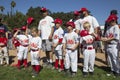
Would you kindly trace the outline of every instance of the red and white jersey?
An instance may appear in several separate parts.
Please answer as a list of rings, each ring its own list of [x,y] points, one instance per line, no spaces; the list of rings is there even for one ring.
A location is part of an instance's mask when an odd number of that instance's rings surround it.
[[[94,37],[90,35],[86,35],[88,36],[81,37],[80,40],[80,44],[84,45],[82,46],[85,47],[93,47],[94,43]]]
[[[66,43],[66,48],[73,48],[76,43],[79,43],[79,39],[78,34],[73,31],[74,32],[69,33],[65,33],[63,40],[63,43]]]
[[[40,37],[32,37],[30,40],[30,49],[35,50],[42,48],[41,47],[42,41]]]
[[[108,37],[114,37],[116,39],[111,41],[109,42],[111,43],[115,44],[113,43],[117,44],[120,38],[120,34],[118,25],[113,25],[115,26],[109,26],[106,32],[105,36]]]
[[[48,39],[51,32],[51,30],[54,25],[53,21],[54,23],[54,21],[52,17],[48,16],[44,17],[46,18],[41,19],[38,26],[38,30],[42,31],[41,32],[41,36],[42,40],[47,39]]]
[[[21,34],[19,35],[18,35],[15,37],[19,40],[20,44],[24,46],[29,45],[29,40],[30,40],[32,36],[28,35],[28,36]]]
[[[20,45],[20,43],[18,39],[14,38],[13,37],[12,41],[15,47],[21,46]]]
[[[80,26],[80,30],[84,30],[83,26],[84,22],[89,22],[91,26],[90,31],[90,33],[93,33],[94,32],[94,28],[95,28],[99,27],[99,24],[95,17],[89,15],[89,16],[84,17],[83,19],[79,19]]]
[[[55,31],[53,35],[53,43],[56,43],[54,44],[59,43],[59,40],[64,38],[63,37],[64,32],[62,28],[60,27],[56,30]],[[61,50],[62,48],[62,44],[60,44],[54,49],[57,50]]]
[[[1,38],[0,39],[0,46],[7,46],[7,43],[8,39],[4,37],[3,37]]]

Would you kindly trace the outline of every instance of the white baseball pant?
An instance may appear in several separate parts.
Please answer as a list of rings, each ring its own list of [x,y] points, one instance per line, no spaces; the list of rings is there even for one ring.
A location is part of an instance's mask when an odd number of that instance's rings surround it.
[[[9,64],[9,57],[7,47],[3,47],[1,51],[0,50],[1,55],[0,62],[1,60],[1,64],[3,64],[4,57],[5,59],[7,64]]]
[[[58,59],[63,59],[62,50],[55,50],[55,58]]]
[[[71,51],[73,50],[66,50],[65,59],[65,69],[69,69],[71,67],[72,72],[77,72],[77,59],[78,61],[77,54],[77,50]]]
[[[89,72],[87,71],[92,72],[94,71],[94,67],[95,57],[95,49],[91,49],[91,50],[86,49],[83,51],[84,59],[83,72]]]
[[[39,51],[33,51],[31,50],[30,54],[31,52],[31,65],[40,65],[39,60]]]
[[[20,45],[19,48],[17,56],[18,56],[18,60],[27,59],[28,51],[28,47],[26,46],[27,47]]]
[[[111,70],[112,71],[117,72],[115,73],[120,73],[119,68],[120,68],[119,59],[118,53],[119,55],[118,50],[118,45],[116,44],[108,44],[107,49],[107,51],[108,57],[110,61],[108,62],[110,62]]]

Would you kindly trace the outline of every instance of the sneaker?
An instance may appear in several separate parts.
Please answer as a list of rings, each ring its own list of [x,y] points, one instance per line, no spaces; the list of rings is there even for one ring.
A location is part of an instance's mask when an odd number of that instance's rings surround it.
[[[50,63],[46,62],[44,64],[43,62],[43,67],[45,67]]]
[[[109,71],[111,72],[107,73],[107,76],[110,76],[114,74],[114,71]]]
[[[62,72],[64,70],[62,69],[58,69],[58,72]]]
[[[94,72],[89,72],[90,75],[94,75]]]
[[[39,74],[36,72],[34,72],[32,76],[32,78],[34,78]]]
[[[52,70],[56,70],[54,69],[58,70],[58,68],[55,68],[53,65]]]
[[[74,72],[72,72],[71,77],[75,77],[76,73]]]
[[[65,70],[65,75],[69,75],[70,74],[70,70],[68,69]]]
[[[88,75],[88,73],[87,72],[83,72],[83,77],[87,77]]]
[[[120,75],[120,73],[116,73],[115,71],[114,75],[115,77],[119,77]]]
[[[13,64],[12,66],[17,68],[20,69],[20,66],[16,65],[18,64]]]
[[[47,66],[47,68],[52,68],[53,66],[50,62]]]

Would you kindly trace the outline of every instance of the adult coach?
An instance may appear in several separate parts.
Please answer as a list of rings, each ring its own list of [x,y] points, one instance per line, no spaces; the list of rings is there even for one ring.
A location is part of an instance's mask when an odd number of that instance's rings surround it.
[[[47,9],[43,7],[42,9],[41,7],[41,11],[43,15],[43,17],[40,21],[38,27],[39,32],[41,36],[42,42],[42,48],[44,52],[45,50],[47,59],[47,65],[48,63],[51,67],[52,63],[52,57],[53,59],[51,51],[52,49],[52,37],[54,30],[53,25],[54,27],[54,22],[53,24],[54,21],[52,17],[48,15],[48,10]]]
[[[90,11],[86,8],[82,7],[84,8],[81,8],[80,12],[81,14],[81,18],[79,19],[80,23],[80,30],[84,30],[83,26],[84,22],[89,22],[91,26],[90,30],[90,34],[91,33],[95,32],[97,34],[98,33],[99,25],[97,19],[93,16],[90,15]]]

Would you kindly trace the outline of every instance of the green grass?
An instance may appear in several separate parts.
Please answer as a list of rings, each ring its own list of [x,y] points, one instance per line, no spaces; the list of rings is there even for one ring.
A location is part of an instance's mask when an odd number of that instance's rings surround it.
[[[16,69],[15,67],[5,66],[0,66],[0,80],[119,80],[120,78],[120,77],[114,78],[114,77],[113,75],[108,77],[109,76],[106,76],[108,69],[104,67],[105,68],[101,68],[95,67],[95,72],[94,76],[88,76],[87,78],[83,78],[81,68],[79,69],[78,67],[78,71],[76,76],[72,78],[72,77],[69,76],[71,75],[65,75],[64,72],[60,72],[60,73],[56,70],[49,69],[47,68],[43,68],[37,77],[33,78],[32,79],[31,74],[32,70],[30,66],[27,70],[26,68],[26,70],[22,68],[21,70]]]

